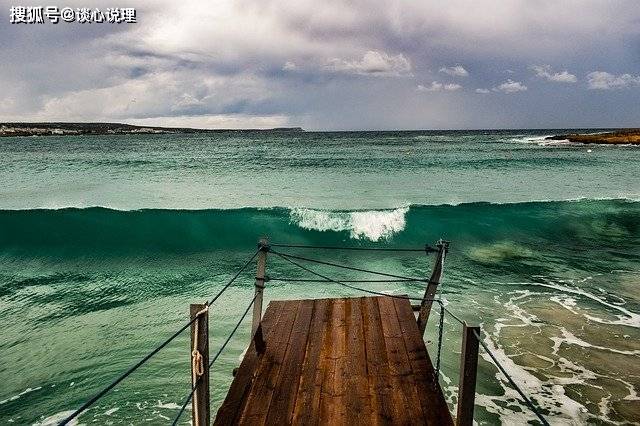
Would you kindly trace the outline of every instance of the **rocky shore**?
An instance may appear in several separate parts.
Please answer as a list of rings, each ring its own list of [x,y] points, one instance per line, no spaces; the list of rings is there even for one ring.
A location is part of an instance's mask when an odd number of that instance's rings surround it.
[[[300,132],[305,131],[300,127],[289,128],[259,129],[244,129],[240,130],[224,129],[205,129],[183,128],[175,128],[140,126],[117,123],[0,123],[0,137],[23,136],[87,135],[134,134],[160,134],[193,133],[234,132],[282,131],[293,132]]]
[[[640,129],[631,129],[605,133],[591,134],[569,134],[552,136],[545,138],[548,140],[567,140],[571,142],[587,144],[594,144],[633,145],[640,145]]]

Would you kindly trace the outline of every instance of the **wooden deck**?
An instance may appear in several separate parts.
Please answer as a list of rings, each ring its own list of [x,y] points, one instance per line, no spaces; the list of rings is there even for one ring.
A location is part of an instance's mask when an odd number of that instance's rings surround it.
[[[438,383],[409,302],[405,300],[383,297],[279,301],[272,301],[266,310],[262,324],[267,347],[265,353],[257,354],[252,343],[241,364],[223,404],[217,414],[214,425],[240,424],[262,425],[301,424],[330,424],[334,425],[373,424],[404,424],[452,425],[452,418]]]

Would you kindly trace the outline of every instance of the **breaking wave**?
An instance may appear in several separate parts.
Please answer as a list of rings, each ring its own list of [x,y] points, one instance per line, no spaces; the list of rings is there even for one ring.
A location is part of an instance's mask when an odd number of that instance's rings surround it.
[[[291,222],[304,229],[323,231],[348,231],[352,239],[364,239],[372,241],[378,241],[384,239],[388,239],[405,228],[406,223],[405,216],[410,208],[406,207],[392,210],[368,211],[337,212],[298,208],[291,210]]]

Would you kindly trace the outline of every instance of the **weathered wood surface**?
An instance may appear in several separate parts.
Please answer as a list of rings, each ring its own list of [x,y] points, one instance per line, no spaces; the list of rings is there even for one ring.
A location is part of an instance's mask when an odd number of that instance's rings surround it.
[[[248,424],[254,425],[309,424],[354,425],[389,424],[403,424],[452,425],[452,419],[440,388],[435,378],[433,368],[408,301],[384,297],[362,297],[312,300],[274,301],[269,304],[262,322],[267,347],[264,353],[258,354],[251,344],[215,420],[215,425]]]

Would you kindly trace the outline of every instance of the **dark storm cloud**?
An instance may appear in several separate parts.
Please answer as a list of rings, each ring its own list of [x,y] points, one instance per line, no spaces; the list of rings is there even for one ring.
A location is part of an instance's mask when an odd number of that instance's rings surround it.
[[[0,48],[4,63],[0,70],[0,120],[110,120],[173,125],[244,127],[291,125],[327,129],[388,128],[475,128],[498,127],[636,126],[640,119],[640,24],[640,6],[634,1],[470,1],[338,1],[334,2],[255,0],[205,2],[140,1],[130,4],[138,9],[138,24],[78,24],[10,25],[8,8],[19,4],[1,1],[0,12]],[[114,8],[118,4],[73,1],[58,6]]]

